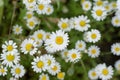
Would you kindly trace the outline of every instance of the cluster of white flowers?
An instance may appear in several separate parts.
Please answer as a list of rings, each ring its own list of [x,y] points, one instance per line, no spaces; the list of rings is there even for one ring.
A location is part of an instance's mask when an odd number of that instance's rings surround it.
[[[103,64],[99,64],[93,69],[89,70],[88,75],[88,77],[92,80],[97,80],[98,78],[104,80],[108,80],[112,78],[113,74],[113,67],[112,66],[108,66],[108,68],[104,62]]]

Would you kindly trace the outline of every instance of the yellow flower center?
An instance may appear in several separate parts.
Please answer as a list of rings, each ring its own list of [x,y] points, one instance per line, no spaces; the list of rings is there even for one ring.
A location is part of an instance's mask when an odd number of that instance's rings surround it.
[[[63,44],[64,41],[62,36],[57,36],[55,40],[56,44],[60,45]]]
[[[39,10],[43,10],[44,9],[44,5],[43,4],[39,4],[38,6]]]
[[[50,12],[51,10],[51,8],[48,8],[47,11]]]
[[[96,11],[97,16],[101,16],[103,13],[103,11],[99,9],[97,10]]]
[[[43,75],[41,79],[42,80],[47,80],[47,79],[46,75]]]
[[[102,70],[102,74],[106,76],[109,74],[108,68],[107,70],[106,68]]]
[[[31,3],[35,0],[28,0],[29,3]]]
[[[74,59],[78,56],[74,53],[72,53],[71,57]]]
[[[7,54],[9,55],[6,55],[6,59],[9,61],[13,61],[15,58],[15,56],[11,54]]]
[[[4,73],[5,71],[2,67],[0,70],[1,73]]]
[[[85,8],[89,8],[89,4],[85,4]]]
[[[44,65],[43,61],[38,61],[36,65],[37,65],[38,68],[42,68]]]
[[[81,44],[79,44],[79,48],[82,48],[84,46]]]
[[[13,50],[13,46],[12,45],[8,45],[7,48],[8,51],[12,51]]]
[[[106,10],[109,10],[110,9],[108,5],[105,6]]]
[[[19,32],[20,30],[20,28],[16,28],[16,32]]]
[[[94,77],[97,75],[96,72],[92,72],[91,76],[92,75]]]
[[[57,66],[55,66],[51,69],[54,71],[56,71],[58,69]]]
[[[80,26],[84,27],[86,24],[86,22],[82,20],[81,20],[79,24]]]
[[[69,52],[64,52],[64,54],[67,58],[68,53]]]
[[[32,16],[32,14],[27,14],[27,18],[29,18],[29,20]]]
[[[34,46],[30,43],[28,43],[28,45],[27,43],[25,47],[27,51],[30,51],[33,47]]]
[[[64,24],[63,22],[61,26],[64,30],[65,29],[68,27],[68,24],[64,22]]]
[[[47,61],[48,65],[51,65],[51,60],[50,59]]]
[[[20,74],[21,73],[21,69],[20,68],[16,68],[15,71],[16,74]]]
[[[40,33],[37,35],[38,39],[42,39],[43,38],[43,34]]]
[[[113,4],[112,2],[112,7],[114,8],[118,7],[117,6],[115,1]]]
[[[50,37],[49,33],[47,36],[46,34],[46,39],[49,39]]]
[[[96,50],[94,49],[92,49],[91,52],[92,54],[96,54]]]
[[[98,0],[96,4],[98,5],[96,6],[99,6],[103,5],[103,2],[100,0],[99,1]]]
[[[116,19],[115,22],[117,25],[119,23],[119,19]]]
[[[94,32],[91,36],[92,40],[93,39],[97,38],[97,36]]]
[[[115,49],[116,52],[119,52],[120,50],[119,46],[118,48],[117,46]]]
[[[63,79],[64,77],[64,73],[63,72],[59,72],[57,75],[58,80],[59,79]]]
[[[30,21],[29,23],[30,27],[33,27],[35,25],[33,21]]]

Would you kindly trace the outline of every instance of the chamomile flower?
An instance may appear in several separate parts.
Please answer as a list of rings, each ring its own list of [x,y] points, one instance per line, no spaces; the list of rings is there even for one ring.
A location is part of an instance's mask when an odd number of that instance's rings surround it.
[[[21,51],[25,54],[30,53],[28,54],[32,55],[36,53],[38,49],[37,46],[38,46],[36,42],[34,40],[30,39],[25,39],[21,44]]]
[[[52,33],[46,32],[45,36],[45,40],[48,39],[50,39],[50,34]]]
[[[117,2],[116,1],[112,1],[110,4],[112,9],[115,10],[117,9]]]
[[[42,56],[34,58],[34,61],[30,64],[32,64],[33,71],[35,71],[37,73],[41,73],[42,71],[46,71],[47,67],[47,63],[46,59]]]
[[[88,31],[86,36],[88,40],[88,42],[93,42],[93,43],[97,42],[101,39],[101,35],[99,31],[100,30],[93,29],[90,31]]]
[[[36,12],[39,14],[45,14],[46,8],[47,8],[47,4],[39,3],[36,5]]]
[[[47,62],[47,64],[48,68],[53,67],[53,66],[55,62],[55,58],[51,55],[46,55],[48,54],[44,55],[43,55],[45,59]]]
[[[16,65],[14,65],[11,70],[12,75],[16,78],[20,78],[24,76],[25,72],[25,70],[23,66],[18,64]]]
[[[0,69],[0,76],[4,76],[7,75],[7,67],[3,67],[1,64]]]
[[[38,0],[39,3],[48,4],[52,3],[51,2],[51,0]]]
[[[57,74],[57,78],[60,80],[64,80],[65,74],[65,72],[60,72]]]
[[[100,0],[94,0],[94,6],[103,6],[104,5],[104,1]]]
[[[3,60],[2,63],[4,65],[11,67],[15,64],[17,64],[20,60],[20,58],[19,53],[11,54],[13,53],[8,52],[6,53],[1,54],[1,60]]]
[[[45,11],[46,14],[49,15],[53,13],[54,9],[52,5],[47,5]]]
[[[72,50],[69,50],[68,59],[69,61],[74,63],[78,62],[81,58],[81,54],[78,50],[74,49],[70,49]]]
[[[14,34],[18,35],[22,33],[23,30],[21,26],[17,25],[15,25],[14,27],[13,25],[13,30]]]
[[[50,80],[48,74],[46,74],[42,73],[39,77],[39,80]]]
[[[61,54],[61,55],[63,59],[67,59],[68,57],[69,51],[66,49],[62,51]]]
[[[52,65],[54,66],[48,69],[49,74],[54,75],[55,75],[61,71],[61,67],[59,63],[57,62],[54,63],[56,64]]]
[[[27,27],[32,30],[33,29],[34,29],[37,23],[34,17],[33,17],[27,20]]]
[[[71,29],[69,22],[69,19],[67,18],[61,18],[59,22],[58,21],[58,26],[61,30],[66,31],[70,31]]]
[[[94,70],[96,69],[91,69],[90,71],[89,69],[88,76],[90,79],[91,80],[97,80],[98,79],[98,75],[96,71]]]
[[[120,56],[120,43],[115,43],[113,44],[112,44],[111,48],[111,52],[115,55]]]
[[[92,11],[92,15],[94,19],[98,21],[103,20],[106,18],[107,14],[107,12],[104,7],[94,6]]]
[[[27,11],[26,13],[26,17],[25,15],[24,19],[28,19],[32,18],[34,14],[33,11]]]
[[[110,12],[112,9],[110,4],[108,3],[107,2],[104,6],[104,8],[105,8],[107,12]]]
[[[75,45],[75,48],[81,51],[85,50],[86,48],[86,43],[82,40],[78,40]]]
[[[114,65],[117,71],[120,71],[120,60],[117,60]]]
[[[97,72],[99,76],[99,78],[101,78],[103,80],[107,80],[112,78],[113,74],[113,70],[112,66],[108,66],[107,68],[106,64],[101,64],[101,66],[97,67],[98,69],[97,68],[98,71]]]
[[[49,53],[49,51],[52,52],[48,49],[48,45],[50,49],[51,48],[53,51],[54,52],[58,51],[63,50],[67,47],[69,40],[68,41],[69,37],[68,39],[68,34],[61,30],[57,30],[59,31],[54,32],[50,35],[50,39],[47,39],[45,42],[46,49]]]
[[[112,17],[112,18],[111,22],[114,27],[120,27],[120,16],[116,16]]]
[[[90,21],[87,16],[81,15],[82,16],[78,16],[78,17],[75,21],[75,25],[76,23],[75,28],[75,29],[82,32],[85,31],[89,30],[87,29],[90,28],[90,24],[89,23]]]
[[[85,12],[86,11],[90,10],[92,5],[90,1],[84,1],[82,4],[82,8]]]
[[[93,58],[95,58],[99,56],[100,54],[100,48],[97,46],[93,45],[89,47],[88,50],[88,55]]]
[[[5,41],[5,42],[2,46],[2,50],[3,48],[2,52],[5,53],[7,52],[14,53],[18,52],[16,43],[12,40],[8,40],[10,41]]]

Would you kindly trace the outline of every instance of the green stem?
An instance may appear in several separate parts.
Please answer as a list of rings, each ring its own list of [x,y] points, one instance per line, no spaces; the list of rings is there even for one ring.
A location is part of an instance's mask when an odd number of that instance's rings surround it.
[[[82,66],[84,70],[85,76],[85,80],[89,80],[87,76],[87,71],[83,61],[81,59],[80,61]]]

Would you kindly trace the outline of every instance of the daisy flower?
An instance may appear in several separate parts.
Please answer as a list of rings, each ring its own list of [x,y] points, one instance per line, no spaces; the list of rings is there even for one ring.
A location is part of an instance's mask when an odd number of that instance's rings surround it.
[[[112,18],[111,22],[114,27],[120,27],[120,16],[116,16],[112,17]]]
[[[2,50],[3,48],[2,52],[5,53],[7,52],[14,53],[18,52],[16,43],[12,40],[8,40],[10,41],[5,41],[5,42],[2,46]]]
[[[41,73],[42,71],[46,71],[47,67],[47,63],[46,59],[42,56],[34,58],[34,61],[30,64],[32,64],[33,71],[35,71],[37,73]]]
[[[13,25],[13,30],[14,34],[18,35],[22,33],[23,30],[21,26],[17,25],[15,25],[14,27]]]
[[[25,70],[23,66],[18,64],[16,65],[14,65],[11,70],[12,75],[16,78],[20,78],[24,76],[25,72]]]
[[[46,61],[47,61],[47,65],[48,67],[47,68],[53,67],[53,66],[55,62],[55,58],[51,55],[46,55],[48,54],[44,55],[43,55]]]
[[[107,13],[104,7],[94,6],[92,11],[92,15],[94,19],[98,21],[103,20],[106,18],[107,14]]]
[[[56,64],[52,65],[54,66],[48,69],[49,74],[54,75],[58,74],[61,70],[61,67],[59,63],[57,62],[54,63]]]
[[[39,77],[39,80],[50,80],[48,74],[46,74],[42,73]]]
[[[31,18],[32,18],[34,14],[33,11],[27,11],[25,17],[23,18],[27,20]]]
[[[34,29],[37,23],[35,19],[35,17],[33,17],[27,20],[27,27],[32,30],[33,29]]]
[[[61,30],[66,31],[70,31],[71,29],[69,22],[69,19],[67,18],[61,18],[58,23],[58,26]]]
[[[120,54],[120,43],[116,43],[112,44],[111,48],[111,52],[115,55],[119,56]]]
[[[45,39],[44,42],[46,39],[50,39],[50,34],[52,33],[46,32],[45,37]]]
[[[36,6],[36,12],[39,14],[45,14],[45,12],[47,8],[47,4],[42,3],[38,3]]]
[[[106,1],[98,0],[94,0],[94,6],[103,6],[105,2]]]
[[[90,10],[92,5],[90,1],[84,1],[82,4],[82,9],[85,11],[89,11]]]
[[[75,48],[81,51],[85,50],[86,48],[86,43],[82,40],[78,40],[75,45]]]
[[[98,71],[97,72],[99,76],[99,78],[101,78],[103,80],[107,80],[112,78],[113,74],[113,70],[112,66],[108,66],[107,68],[106,64],[102,64],[98,67],[97,65],[98,70],[97,68]]]
[[[96,71],[94,70],[96,69],[91,69],[90,71],[89,69],[88,76],[90,79],[91,80],[97,80],[98,79],[98,75]]]
[[[101,39],[101,35],[99,31],[100,30],[93,29],[92,30],[87,32],[86,36],[85,36],[88,42],[93,42],[93,43],[97,42]]]
[[[57,74],[57,78],[60,80],[64,80],[65,74],[65,72],[60,72]]]
[[[37,52],[38,48],[37,49],[37,44],[34,40],[30,39],[26,39],[22,42],[21,47],[21,51],[25,54],[29,53],[31,55],[35,54]]]
[[[50,49],[55,50],[52,52],[54,52],[58,51],[63,50],[67,47],[69,40],[68,41],[69,37],[68,39],[68,34],[61,30],[57,30],[59,31],[54,32],[50,35],[50,39],[47,39],[45,42],[46,50],[49,52],[51,50],[47,49],[47,46],[50,46]]]
[[[117,5],[117,9],[120,10],[120,0],[117,0],[116,5]]]
[[[78,50],[74,49],[70,49],[72,50],[69,50],[68,59],[69,61],[74,63],[78,62],[81,58],[81,54]]]
[[[20,58],[19,53],[11,54],[13,53],[8,52],[6,53],[1,54],[1,60],[3,60],[2,63],[4,65],[11,67],[15,64],[17,64],[20,60]]]
[[[46,8],[45,13],[48,15],[52,14],[54,10],[53,6],[51,5],[47,5]]]
[[[4,66],[0,65],[0,76],[4,76],[7,75],[7,67],[2,67]]]
[[[117,60],[114,65],[117,71],[120,71],[120,60]]]
[[[61,54],[61,55],[63,59],[67,59],[68,57],[69,51],[66,49],[62,51]]]
[[[116,1],[112,1],[110,4],[112,9],[115,10],[117,9],[117,2]]]
[[[108,2],[104,5],[104,7],[108,13],[109,12],[112,10],[111,6]]]
[[[90,28],[90,24],[89,23],[90,21],[87,16],[81,15],[80,17],[79,15],[77,19],[75,19],[75,25],[76,23],[75,28],[75,29],[82,32],[85,31],[89,30],[87,29]]]
[[[100,54],[100,48],[97,46],[93,45],[89,47],[88,50],[88,55],[93,58],[95,58],[99,56]]]

